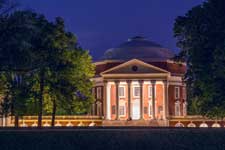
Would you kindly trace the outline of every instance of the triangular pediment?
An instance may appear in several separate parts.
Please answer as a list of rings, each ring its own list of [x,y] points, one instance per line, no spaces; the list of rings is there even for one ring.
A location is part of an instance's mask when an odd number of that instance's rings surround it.
[[[109,74],[154,74],[161,73],[159,74],[164,73],[169,73],[169,72],[165,70],[160,68],[144,62],[137,59],[133,59],[117,66],[107,70],[101,73],[102,75]]]

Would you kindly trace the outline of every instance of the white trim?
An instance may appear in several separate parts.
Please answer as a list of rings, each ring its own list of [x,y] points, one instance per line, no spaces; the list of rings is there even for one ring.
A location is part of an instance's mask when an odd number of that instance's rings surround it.
[[[137,81],[132,81],[131,85],[134,86],[139,85],[139,82]]]
[[[149,117],[152,117],[153,111],[152,113],[153,109],[153,103],[152,99],[148,101],[148,113]]]
[[[168,74],[169,72],[163,69],[152,65],[144,62],[140,60],[136,59],[132,59],[128,61],[117,66],[111,68],[102,72],[102,73],[99,74],[102,75],[109,72],[120,68],[133,63],[142,65],[146,67],[148,67],[155,70],[162,72],[164,75],[165,73]]]

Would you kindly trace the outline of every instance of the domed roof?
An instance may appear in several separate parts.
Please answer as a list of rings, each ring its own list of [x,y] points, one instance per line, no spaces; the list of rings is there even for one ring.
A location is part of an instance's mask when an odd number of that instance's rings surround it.
[[[128,40],[128,41],[121,44],[118,47],[112,48],[108,50],[104,53],[103,59],[106,60],[120,60],[135,59],[133,58],[140,59],[162,59],[164,60],[172,58],[174,55],[175,54],[171,51],[154,42],[150,41],[143,37],[137,36],[129,39]]]

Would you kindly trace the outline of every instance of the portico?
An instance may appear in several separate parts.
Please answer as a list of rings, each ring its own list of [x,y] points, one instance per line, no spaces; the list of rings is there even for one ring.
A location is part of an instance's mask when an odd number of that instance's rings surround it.
[[[105,101],[107,108],[104,113],[107,120],[122,120],[126,121],[135,120],[166,120],[167,110],[166,104],[167,98],[168,86],[166,85],[167,79],[170,75],[167,71],[145,63],[136,59],[132,60],[101,73],[102,78],[103,76],[105,91]],[[148,74],[143,72],[148,71]]]

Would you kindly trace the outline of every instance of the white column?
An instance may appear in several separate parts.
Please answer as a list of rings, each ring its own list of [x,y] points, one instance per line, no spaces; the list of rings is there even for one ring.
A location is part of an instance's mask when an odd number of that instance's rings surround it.
[[[106,98],[106,101],[107,109],[106,111],[107,113],[106,112],[107,116],[107,120],[111,120],[111,86],[108,82],[107,84]]]
[[[163,119],[166,120],[168,113],[168,85],[167,81],[163,81],[163,94],[164,92],[163,99]]]

